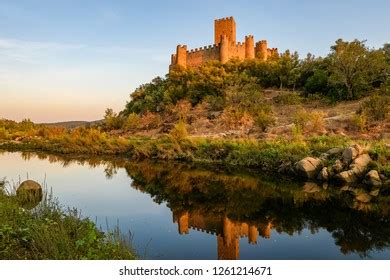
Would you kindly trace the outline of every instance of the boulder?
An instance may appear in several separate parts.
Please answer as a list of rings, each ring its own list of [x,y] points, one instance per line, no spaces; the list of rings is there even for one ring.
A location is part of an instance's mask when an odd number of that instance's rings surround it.
[[[337,155],[341,155],[343,153],[344,149],[342,148],[333,148],[329,150],[326,153],[330,155],[330,156]]]
[[[342,162],[340,160],[336,160],[333,166],[332,165],[332,169],[336,174],[341,172],[343,169],[344,168]]]
[[[355,159],[349,167],[350,167],[350,169],[346,171],[341,172],[335,176],[335,179],[340,182],[345,183],[351,183],[356,182],[359,178],[363,176],[366,170],[368,165],[371,161],[371,157],[367,154],[363,154],[355,158]]]
[[[299,176],[309,179],[312,179],[317,177],[318,173],[322,167],[322,164],[320,159],[311,157],[306,157],[295,164],[295,170]]]
[[[365,172],[369,163],[371,162],[371,159],[369,155],[367,154],[363,154],[354,159],[352,163],[349,167],[357,173],[357,175],[362,176]]]
[[[378,189],[372,190],[369,194],[372,196],[378,196],[379,194],[379,190],[380,192],[379,187]]]
[[[352,183],[356,181],[357,181],[357,177],[356,177],[354,172],[351,170],[347,170],[349,171],[345,171],[341,172],[334,177],[336,180],[342,183]]]
[[[350,163],[361,154],[362,154],[364,150],[360,145],[356,144],[344,149],[342,155],[342,160],[343,162],[348,164]]]
[[[378,172],[376,170],[372,170],[368,172],[365,177],[364,183],[370,186],[381,186],[382,184],[382,182]]]
[[[327,169],[327,167],[323,167],[319,173],[317,179],[323,181],[328,181],[329,177],[328,167]]]
[[[26,209],[31,209],[37,206],[41,200],[42,200],[43,196],[42,188],[40,184],[32,180],[27,180],[23,182],[22,182],[18,188],[16,192],[16,196],[21,206]]]
[[[42,189],[41,185],[35,181],[31,180],[27,180],[23,182],[22,182],[19,187],[18,186],[17,192],[23,191],[40,190]]]

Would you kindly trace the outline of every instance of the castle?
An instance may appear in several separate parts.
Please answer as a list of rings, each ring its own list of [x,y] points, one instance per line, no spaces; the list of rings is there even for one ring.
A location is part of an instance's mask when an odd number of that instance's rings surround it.
[[[222,214],[218,216],[202,211],[189,212],[185,210],[173,210],[173,221],[178,224],[178,230],[179,234],[188,234],[191,229],[208,233],[209,234],[216,235],[218,259],[234,260],[239,259],[239,248],[240,238],[244,237],[248,237],[248,243],[253,245],[258,243],[258,238],[259,236],[265,239],[269,239],[271,235],[271,231],[274,225],[270,222],[264,223],[254,223],[250,224],[229,219],[227,216]]]
[[[248,59],[256,59],[254,58],[265,60],[272,56],[277,55],[278,51],[277,48],[268,48],[266,40],[258,41],[255,45],[253,35],[245,36],[245,42],[236,42],[236,24],[233,17],[225,18],[214,20],[214,44],[204,47],[188,50],[186,45],[177,45],[176,54],[172,54],[171,59],[170,69],[177,65],[184,68],[191,67],[197,67],[208,61],[215,60],[225,63],[233,58],[241,60]]]

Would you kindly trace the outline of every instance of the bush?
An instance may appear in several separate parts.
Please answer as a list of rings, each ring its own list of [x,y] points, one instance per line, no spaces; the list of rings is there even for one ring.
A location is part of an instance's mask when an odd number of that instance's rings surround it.
[[[140,123],[140,128],[148,130],[157,128],[161,125],[162,121],[161,117],[159,114],[150,112],[146,112],[141,118]]]
[[[352,129],[360,132],[364,132],[366,130],[367,120],[366,116],[361,114],[354,114],[354,115],[351,119],[351,123]]]
[[[260,131],[264,131],[270,126],[275,124],[275,119],[272,113],[261,110],[261,111],[258,112],[254,118],[254,121],[256,125],[257,126],[262,130]]]
[[[228,106],[230,107],[226,107],[220,117],[222,124],[227,127],[225,128],[232,129],[246,129],[253,125],[253,119],[249,113],[244,110],[241,110],[232,106]]]
[[[384,120],[389,118],[390,114],[390,96],[388,95],[384,95],[374,94],[367,100],[362,104],[358,112],[360,115],[364,115],[367,119],[374,121],[379,121]]]
[[[324,112],[314,111],[310,113],[309,114],[309,118],[308,131],[313,132],[322,132],[324,129],[325,124],[324,119]]]
[[[302,131],[306,128],[306,126],[310,119],[310,115],[308,113],[305,109],[301,108],[296,111],[293,117],[293,122],[294,124],[297,128],[298,129]]]
[[[139,115],[135,113],[130,113],[128,117],[127,117],[125,122],[124,127],[126,130],[133,130],[139,128],[139,127],[141,123],[141,119]]]
[[[294,129],[297,134],[305,132],[314,132],[312,133],[322,132],[324,129],[324,115],[322,112],[316,111],[309,112],[304,109],[299,109],[294,115],[294,119],[293,121],[294,125]]]
[[[169,134],[170,134],[171,137],[176,140],[182,140],[188,137],[188,131],[187,131],[185,122],[182,120],[180,120],[172,129]]]
[[[304,86],[305,91],[309,93],[326,92],[328,81],[328,74],[325,70],[321,70],[317,69],[319,70],[314,70],[314,71],[313,75],[308,78],[305,83]]]
[[[283,105],[292,105],[301,104],[302,102],[302,97],[298,94],[294,92],[284,92],[279,95],[273,98],[273,101],[278,104]]]

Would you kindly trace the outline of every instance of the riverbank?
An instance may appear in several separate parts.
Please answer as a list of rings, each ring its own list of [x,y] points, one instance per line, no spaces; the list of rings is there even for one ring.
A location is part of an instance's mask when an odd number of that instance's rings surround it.
[[[25,203],[25,200],[18,196],[5,194],[5,191],[1,191],[2,187],[5,183],[0,182],[0,259],[30,259],[68,259],[72,260],[83,259],[135,259],[136,255],[117,230],[106,233],[101,232],[91,220],[80,217],[76,210],[65,210],[60,206],[56,200],[49,196],[44,198],[37,206],[30,210],[31,203]]]
[[[70,136],[50,138],[28,138],[17,141],[3,141],[0,145],[0,149],[11,151],[40,151],[58,154],[87,155],[122,155],[134,159],[180,160],[180,161],[213,163],[252,167],[257,167],[269,171],[276,171],[283,164],[296,162],[307,156],[318,156],[332,148],[343,148],[356,143],[366,147],[373,161],[374,169],[390,177],[390,149],[384,140],[353,140],[347,137],[339,136],[315,136],[304,139],[285,139],[281,137],[271,140],[237,139],[219,139],[195,137],[185,137],[181,139],[176,139],[169,135],[157,138],[135,137],[126,138],[118,136],[111,136],[105,133],[97,133],[93,132],[75,137]]]

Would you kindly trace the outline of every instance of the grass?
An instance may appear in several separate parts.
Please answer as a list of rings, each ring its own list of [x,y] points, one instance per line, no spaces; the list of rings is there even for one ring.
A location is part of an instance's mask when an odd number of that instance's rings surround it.
[[[281,136],[277,139],[269,140],[241,139],[217,139],[187,136],[186,128],[179,123],[171,134],[160,136],[156,138],[144,137],[124,136],[107,133],[95,128],[79,128],[71,130],[43,127],[31,123],[17,124],[13,123],[9,124],[5,123],[3,127],[3,132],[0,136],[0,149],[12,151],[41,151],[58,154],[89,155],[122,155],[134,159],[143,159],[148,158],[166,160],[178,160],[190,162],[202,162],[254,167],[260,167],[266,170],[275,171],[282,163],[295,162],[307,156],[317,156],[331,148],[340,147],[345,147],[353,143],[358,143],[371,146],[370,152],[375,160],[374,168],[388,175],[390,171],[389,161],[390,155],[383,140],[352,140],[345,136],[328,136],[296,137],[291,140]]]
[[[56,260],[63,259],[77,260],[82,259],[135,259],[136,257],[128,242],[121,235],[118,229],[104,233],[97,229],[94,223],[88,219],[80,217],[77,210],[72,209],[64,210],[54,198],[46,195],[43,200],[38,206],[30,210],[24,208],[24,200],[15,195],[10,195],[5,193],[4,188],[5,183],[1,181],[0,185],[3,190],[0,194],[0,259],[13,259],[17,260],[30,259],[52,259]]]

